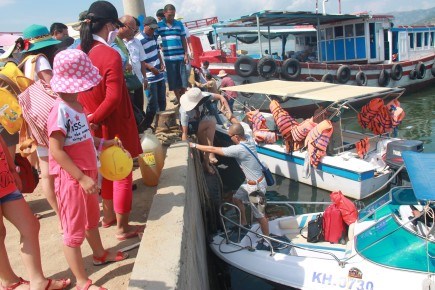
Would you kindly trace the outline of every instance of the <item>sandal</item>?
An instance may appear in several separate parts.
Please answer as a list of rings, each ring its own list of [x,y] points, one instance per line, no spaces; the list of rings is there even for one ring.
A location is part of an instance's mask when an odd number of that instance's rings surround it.
[[[4,285],[0,284],[0,289],[3,290],[13,290],[20,286],[21,285],[29,285],[30,283],[29,281],[25,280],[20,277],[19,276],[19,281],[8,286],[2,286]]]
[[[79,290],[88,290],[93,284],[92,285],[92,280],[88,279],[84,287],[82,288],[81,288],[78,286],[76,286],[76,289]],[[108,290],[107,288],[99,287],[99,290]]]
[[[117,219],[115,217],[115,219],[107,223],[105,223],[102,219],[101,223],[103,228],[108,228],[116,224],[117,223]]]
[[[128,259],[128,254],[120,251],[117,252],[115,258],[110,260],[107,258],[109,254],[109,251],[106,250],[103,255],[104,256],[99,257],[93,256],[93,265],[95,266],[99,266],[114,262],[118,262],[126,259],[127,257]]]
[[[138,237],[140,233],[143,233],[146,226],[147,225],[141,226],[137,225],[139,226],[133,226],[135,229],[132,231],[125,233],[121,234],[117,234],[115,235],[118,240],[120,241],[124,241],[131,238]]]
[[[64,289],[71,284],[71,281],[68,279],[52,280],[54,279],[47,279],[48,281],[48,283],[46,287],[45,286],[45,290],[50,290],[50,287],[52,284],[52,283],[57,281],[62,282],[62,284],[61,288],[59,288],[51,289],[52,290],[60,290]]]

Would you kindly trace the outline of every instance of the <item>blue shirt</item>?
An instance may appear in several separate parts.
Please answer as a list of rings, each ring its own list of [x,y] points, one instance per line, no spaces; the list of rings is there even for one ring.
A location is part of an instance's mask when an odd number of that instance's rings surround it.
[[[184,56],[185,52],[183,45],[182,38],[185,38],[186,34],[185,31],[184,26],[181,21],[173,20],[172,26],[168,26],[165,19],[161,20],[163,21],[158,22],[158,28],[155,32],[156,36],[161,36],[164,58],[165,61],[177,61],[184,60]]]
[[[159,48],[155,36],[151,37],[144,33],[142,33],[143,38],[140,41],[145,52],[146,57],[145,62],[160,71],[161,67],[161,65],[159,55]],[[147,69],[147,71],[146,75],[149,83],[152,83],[160,81],[164,79],[164,75],[160,72],[158,75],[154,75],[151,71]]]

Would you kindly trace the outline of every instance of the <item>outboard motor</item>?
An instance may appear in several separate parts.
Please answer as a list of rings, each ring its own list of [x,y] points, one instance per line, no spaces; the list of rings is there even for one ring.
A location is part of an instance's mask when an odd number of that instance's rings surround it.
[[[398,141],[393,141],[387,144],[386,163],[391,169],[396,170],[402,166],[404,162],[402,156],[402,152],[407,151],[422,152],[424,148],[423,146],[423,142],[418,140],[396,140]],[[407,173],[406,168],[405,168],[397,175],[395,183],[393,180],[393,184],[400,186],[410,185],[409,177]]]

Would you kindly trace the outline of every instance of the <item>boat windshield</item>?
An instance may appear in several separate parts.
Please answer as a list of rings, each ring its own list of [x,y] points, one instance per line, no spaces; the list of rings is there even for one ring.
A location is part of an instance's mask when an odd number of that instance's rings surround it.
[[[359,212],[359,222],[361,222],[368,219],[368,218],[376,220],[382,217],[378,215],[378,212],[383,208],[392,202],[392,190],[384,195],[361,210]]]

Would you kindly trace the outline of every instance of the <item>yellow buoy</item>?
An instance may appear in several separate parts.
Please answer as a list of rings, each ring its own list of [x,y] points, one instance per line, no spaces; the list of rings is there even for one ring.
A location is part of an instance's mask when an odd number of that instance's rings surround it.
[[[113,181],[121,180],[129,175],[132,170],[133,166],[133,161],[129,153],[125,150],[117,146],[112,146],[103,150],[100,155],[100,161],[101,165],[99,170],[102,176],[107,179]]]

